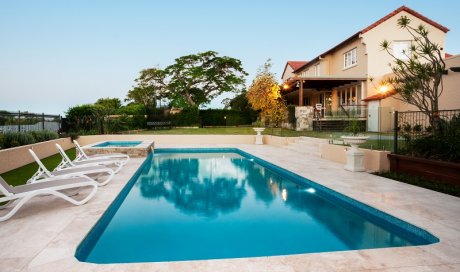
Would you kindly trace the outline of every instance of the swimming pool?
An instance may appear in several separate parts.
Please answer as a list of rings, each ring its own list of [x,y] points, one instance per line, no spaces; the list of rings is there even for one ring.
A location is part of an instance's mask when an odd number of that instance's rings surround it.
[[[134,147],[142,143],[142,141],[108,141],[93,145],[93,147]]]
[[[437,238],[423,230],[396,218],[237,149],[157,149],[145,161],[77,249],[76,256],[78,260],[95,263],[119,263],[194,260],[267,256],[347,250],[422,245],[438,242]]]

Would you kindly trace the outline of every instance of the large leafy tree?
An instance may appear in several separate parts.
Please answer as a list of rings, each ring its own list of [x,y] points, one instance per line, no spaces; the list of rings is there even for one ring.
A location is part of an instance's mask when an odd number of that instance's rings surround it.
[[[104,111],[108,114],[114,114],[120,109],[122,105],[120,99],[116,98],[101,98],[97,100],[95,104],[96,106],[100,106],[102,109],[100,110],[106,110]]]
[[[242,67],[241,61],[237,59],[225,56],[220,57],[217,52],[211,51],[184,56],[176,59],[174,64],[170,65],[164,69],[157,68],[153,68],[142,70],[140,77],[136,80],[141,87],[151,86],[157,91],[159,96],[164,97],[170,100],[173,106],[182,107],[198,107],[203,104],[209,103],[212,99],[225,92],[239,92],[243,86],[244,82],[244,78],[247,74]]]
[[[442,77],[445,72],[445,64],[443,57],[441,46],[433,42],[429,38],[429,32],[425,26],[421,25],[414,27],[410,25],[410,19],[403,15],[397,23],[400,28],[407,30],[413,39],[412,45],[407,52],[403,52],[406,56],[406,60],[397,57],[391,48],[391,43],[385,40],[381,43],[381,47],[395,60],[390,66],[394,74],[386,83],[391,84],[399,95],[394,98],[415,106],[428,116],[432,128],[435,134],[439,132],[440,128],[439,107],[438,102],[443,90]]]
[[[155,87],[151,85],[146,85],[148,86],[137,86],[128,92],[127,96],[126,101],[131,101],[137,104],[143,105],[146,110],[148,111],[155,108],[156,106],[156,100],[161,99],[160,94],[160,93]]]
[[[270,70],[272,66],[269,59],[258,72],[247,92],[247,98],[253,109],[260,112],[263,119],[266,119],[275,126],[279,126],[281,122],[285,120],[287,116],[287,108],[281,96],[280,89],[274,74]]]
[[[156,100],[166,98],[167,90],[167,79],[166,81],[167,73],[165,70],[156,67],[142,70],[139,77],[135,81],[139,84],[134,89],[128,92],[127,99],[142,104],[147,108],[154,107],[156,106]]]

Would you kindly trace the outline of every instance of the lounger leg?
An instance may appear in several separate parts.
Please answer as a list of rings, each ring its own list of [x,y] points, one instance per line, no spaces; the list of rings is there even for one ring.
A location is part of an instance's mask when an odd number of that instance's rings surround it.
[[[92,185],[87,185],[93,187],[92,191],[88,194],[88,196],[81,200],[76,200],[67,196],[66,194],[61,193],[61,192],[49,189],[37,191],[38,192],[31,193],[23,198],[19,200],[12,210],[2,216],[0,216],[0,222],[5,221],[12,217],[24,204],[32,198],[39,195],[43,194],[47,194],[47,195],[51,194],[55,196],[59,197],[75,205],[80,205],[84,204],[92,198],[95,194],[97,190],[97,186],[94,184],[90,184]]]

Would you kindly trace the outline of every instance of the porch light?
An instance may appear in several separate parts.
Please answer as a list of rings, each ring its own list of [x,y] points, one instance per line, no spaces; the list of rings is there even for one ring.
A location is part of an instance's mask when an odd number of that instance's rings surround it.
[[[296,87],[299,88],[300,86],[299,81],[296,81]]]
[[[282,84],[284,85],[282,86],[284,90],[288,90],[289,89],[289,85],[285,83],[286,84]]]

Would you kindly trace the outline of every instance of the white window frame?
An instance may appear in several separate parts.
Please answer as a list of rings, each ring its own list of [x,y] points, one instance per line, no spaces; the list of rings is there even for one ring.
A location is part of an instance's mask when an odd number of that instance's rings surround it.
[[[356,65],[357,65],[357,47],[354,48],[344,53],[344,69],[352,67]]]
[[[397,41],[393,41],[392,46],[393,55],[398,59],[403,60],[409,60],[412,53],[412,52],[411,48],[412,44],[410,40],[401,40]]]

